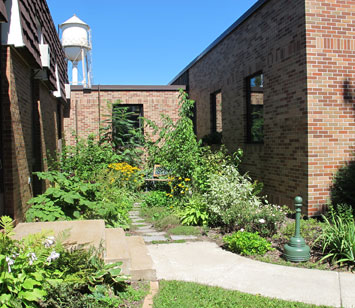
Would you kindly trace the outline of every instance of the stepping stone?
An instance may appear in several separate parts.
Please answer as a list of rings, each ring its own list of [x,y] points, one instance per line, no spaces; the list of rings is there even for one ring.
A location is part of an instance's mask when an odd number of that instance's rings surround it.
[[[193,240],[197,239],[197,237],[192,235],[170,235],[171,239],[175,241],[176,240]]]
[[[165,236],[167,235],[166,232],[148,232],[150,233],[146,233],[143,235],[150,236]]]
[[[156,230],[151,228],[138,228],[137,230],[133,230],[138,233],[143,233],[143,234],[147,233],[156,232]]]
[[[136,226],[147,227],[151,227],[151,225],[144,222],[133,222],[132,225]]]
[[[130,211],[129,214],[131,216],[139,216],[139,211]]]
[[[132,219],[132,222],[137,222],[144,223],[145,221],[138,217],[136,217]]]
[[[164,236],[158,235],[154,236],[143,236],[144,241],[146,242],[161,241],[165,241],[169,240]]]

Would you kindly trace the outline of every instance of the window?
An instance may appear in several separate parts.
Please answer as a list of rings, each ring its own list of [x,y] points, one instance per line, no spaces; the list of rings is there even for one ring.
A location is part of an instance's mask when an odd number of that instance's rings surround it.
[[[220,132],[218,133],[222,132],[222,94],[220,90],[211,94],[210,105],[211,108],[210,113],[211,129],[211,133]]]
[[[142,129],[142,121],[141,117],[143,116],[143,105],[114,104],[113,106],[112,127],[112,131],[113,139],[120,139],[119,143],[124,142],[122,143],[128,142],[131,137],[133,137],[133,132],[131,131],[136,131],[138,129]]]
[[[264,130],[263,132],[264,123],[263,108],[264,104],[263,81],[263,74],[259,72],[259,73],[247,78],[246,83],[247,87],[247,141],[253,143],[262,143],[264,140]]]

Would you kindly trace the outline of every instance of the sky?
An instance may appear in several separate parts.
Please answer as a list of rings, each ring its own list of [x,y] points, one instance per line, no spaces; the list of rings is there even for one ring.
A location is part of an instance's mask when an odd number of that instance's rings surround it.
[[[91,27],[92,43],[92,62],[93,84],[108,85],[166,85],[221,34],[253,5],[258,0],[105,0],[46,0],[56,27],[71,17],[75,14]]]

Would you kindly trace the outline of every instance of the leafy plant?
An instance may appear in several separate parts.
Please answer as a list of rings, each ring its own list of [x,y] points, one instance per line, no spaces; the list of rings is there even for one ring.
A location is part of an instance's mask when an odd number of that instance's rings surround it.
[[[268,251],[272,250],[271,243],[265,239],[259,236],[257,232],[255,233],[245,232],[239,231],[224,237],[223,236],[223,240],[229,250],[236,253],[243,255],[264,255]]]
[[[179,111],[179,119],[175,122],[167,116],[162,116],[163,125],[160,129],[153,121],[145,120],[146,125],[150,126],[154,131],[157,140],[151,138],[147,140],[148,156],[148,161],[150,165],[159,164],[177,177],[187,178],[191,178],[194,169],[198,165],[200,157],[200,144],[195,135],[191,118],[194,101],[188,99],[188,95],[184,91],[180,90]]]
[[[166,192],[162,191],[150,191],[144,195],[144,201],[143,201],[145,206],[152,207],[156,206],[157,207],[163,207],[168,205],[169,203],[169,201]]]
[[[209,216],[207,210],[207,206],[205,201],[202,196],[197,195],[193,195],[186,207],[182,209],[181,214],[180,212],[181,221],[183,225],[192,226],[206,226],[208,223]]]
[[[210,224],[222,226],[228,230],[244,229],[250,232],[258,232],[263,236],[272,236],[277,230],[279,225],[284,221],[285,217],[284,209],[279,206],[273,205],[257,196],[258,192],[256,189],[257,183],[253,182],[247,175],[241,175],[235,166],[231,165],[225,165],[219,173],[210,175],[208,182],[209,189],[205,196],[210,220]]]
[[[143,138],[142,129],[136,126],[136,120],[139,119],[139,114],[133,111],[129,111],[129,106],[121,106],[121,101],[118,101],[113,104],[108,103],[112,106],[112,115],[108,115],[106,120],[102,121],[100,129],[100,144],[107,142],[112,145],[113,148],[120,158],[120,160],[128,163],[132,165],[137,165],[141,162]]]
[[[317,242],[320,241],[323,249],[323,253],[326,254],[322,260],[329,259],[333,262],[338,263],[344,263],[354,268],[355,266],[355,222],[351,213],[349,216],[340,215],[332,211],[329,218],[323,216],[325,223],[322,233],[317,240]]]
[[[333,184],[331,188],[331,197],[332,203],[336,208],[338,204],[349,204],[352,208],[353,212],[355,212],[355,160],[354,160],[347,163],[339,169],[335,175],[333,180]]]

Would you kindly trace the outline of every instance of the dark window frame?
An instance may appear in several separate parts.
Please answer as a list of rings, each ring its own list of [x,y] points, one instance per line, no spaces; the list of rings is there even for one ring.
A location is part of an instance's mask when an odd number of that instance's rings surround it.
[[[263,131],[263,136],[262,140],[258,141],[252,139],[252,127],[253,123],[252,112],[253,112],[252,108],[251,99],[252,89],[251,84],[251,80],[257,76],[262,75],[264,76],[263,71],[259,71],[245,78],[246,86],[246,131],[246,143],[255,144],[263,144],[265,135],[264,134],[264,128]],[[264,88],[262,92],[264,93]],[[254,92],[256,92],[255,90],[254,88]]]
[[[222,92],[221,89],[218,90],[210,94],[210,132],[212,133],[216,133],[217,131],[217,95]]]

